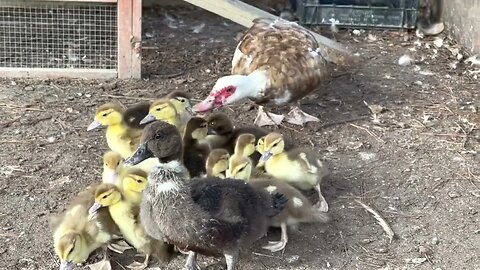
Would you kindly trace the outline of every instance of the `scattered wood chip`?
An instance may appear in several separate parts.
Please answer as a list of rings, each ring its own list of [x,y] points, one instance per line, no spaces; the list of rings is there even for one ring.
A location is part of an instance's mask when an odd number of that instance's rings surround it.
[[[87,267],[91,270],[110,270],[112,269],[111,264],[109,260],[103,260],[96,263],[87,265],[85,266]]]
[[[132,249],[132,247],[127,243],[123,240],[121,240],[115,243],[111,243],[107,246],[108,248],[109,249],[117,253],[122,254],[127,250]]]
[[[369,206],[358,200],[354,200],[363,207],[369,212],[373,215],[373,217],[377,220],[379,224],[386,233],[388,238],[390,239],[390,243],[392,242],[395,234],[389,225],[383,217],[381,217],[379,213],[375,210]]]

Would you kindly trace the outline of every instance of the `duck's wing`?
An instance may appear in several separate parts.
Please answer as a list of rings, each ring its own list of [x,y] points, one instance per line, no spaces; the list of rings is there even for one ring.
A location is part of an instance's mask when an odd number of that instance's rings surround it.
[[[297,149],[290,150],[287,154],[288,158],[292,160],[296,160],[304,169],[307,172],[313,174],[318,174],[324,176],[329,173],[326,167],[320,159],[319,156],[310,149],[304,148],[295,148]]]
[[[140,124],[141,120],[148,115],[150,106],[150,102],[141,102],[129,107],[124,111],[123,116],[123,120],[126,126],[130,128],[137,129],[142,129],[144,128],[146,124]]]
[[[327,68],[325,59],[320,54],[319,45],[315,38],[307,31],[295,23],[283,20],[263,19],[254,19],[254,25],[247,31],[238,45],[232,61],[232,74],[236,74],[247,75],[256,70],[264,70],[268,73],[270,80],[265,91],[265,99],[279,99],[278,103],[285,103],[302,97],[318,87],[327,74]]]

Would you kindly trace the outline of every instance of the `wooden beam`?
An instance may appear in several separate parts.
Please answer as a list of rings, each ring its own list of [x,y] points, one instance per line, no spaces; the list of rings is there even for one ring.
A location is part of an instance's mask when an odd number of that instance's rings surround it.
[[[120,79],[141,78],[141,24],[142,0],[118,0],[118,18],[118,78]]]
[[[252,6],[238,0],[184,0],[184,1],[221,16],[241,25],[248,28],[253,25],[253,20],[257,18],[268,18],[279,19],[279,17]],[[353,57],[350,51],[346,47],[341,44],[316,33],[307,29],[316,39],[321,45],[322,55],[329,61],[338,64],[346,64],[351,62]]]
[[[0,77],[7,78],[40,78],[44,79],[49,78],[49,79],[66,78],[94,79],[106,79],[117,78],[117,71],[113,69],[80,69],[46,68],[10,68],[0,67]]]
[[[141,58],[142,38],[142,0],[133,0],[132,7],[132,38],[131,42],[132,44],[132,48],[131,55],[132,53],[131,78],[141,79],[141,64],[142,56]]]

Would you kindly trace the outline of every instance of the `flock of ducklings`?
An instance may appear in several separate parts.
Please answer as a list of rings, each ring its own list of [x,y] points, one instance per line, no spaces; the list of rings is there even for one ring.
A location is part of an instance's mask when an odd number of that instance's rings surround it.
[[[272,218],[270,226],[281,228],[281,240],[267,243],[263,248],[275,252],[283,250],[288,242],[287,226],[295,226],[304,222],[329,222],[328,205],[321,192],[320,185],[323,177],[327,174],[327,170],[313,149],[293,147],[281,134],[253,126],[235,127],[225,113],[215,112],[203,117],[193,115],[192,106],[189,95],[181,91],[175,91],[153,102],[140,103],[126,109],[115,103],[107,103],[97,108],[94,119],[87,129],[89,131],[102,126],[106,127],[106,139],[109,149],[103,156],[103,171],[99,182],[89,186],[72,200],[61,214],[52,218],[54,249],[61,262],[60,269],[65,270],[73,269],[74,265],[84,263],[93,251],[102,247],[104,252],[104,260],[89,267],[108,264],[107,247],[120,253],[132,246],[140,253],[146,255],[143,262],[134,262],[126,267],[133,269],[143,269],[147,267],[152,256],[166,263],[175,251],[186,253],[178,248],[153,238],[146,233],[139,218],[139,207],[142,200],[142,191],[147,187],[149,171],[163,160],[156,158],[149,158],[134,166],[125,166],[124,162],[137,150],[144,127],[155,120],[163,121],[175,126],[182,135],[183,143],[183,164],[187,169],[190,177],[215,177],[236,179],[246,181],[256,188],[267,190],[270,194],[277,192],[285,195],[288,199],[286,206],[279,214]],[[318,203],[312,204],[300,190],[316,189],[319,198]],[[128,244],[120,244],[123,238]]]

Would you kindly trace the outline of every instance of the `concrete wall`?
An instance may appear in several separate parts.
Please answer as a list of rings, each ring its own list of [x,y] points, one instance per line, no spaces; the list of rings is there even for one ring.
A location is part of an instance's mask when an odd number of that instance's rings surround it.
[[[480,0],[443,0],[443,17],[447,31],[462,45],[468,50],[474,53],[480,53]]]

